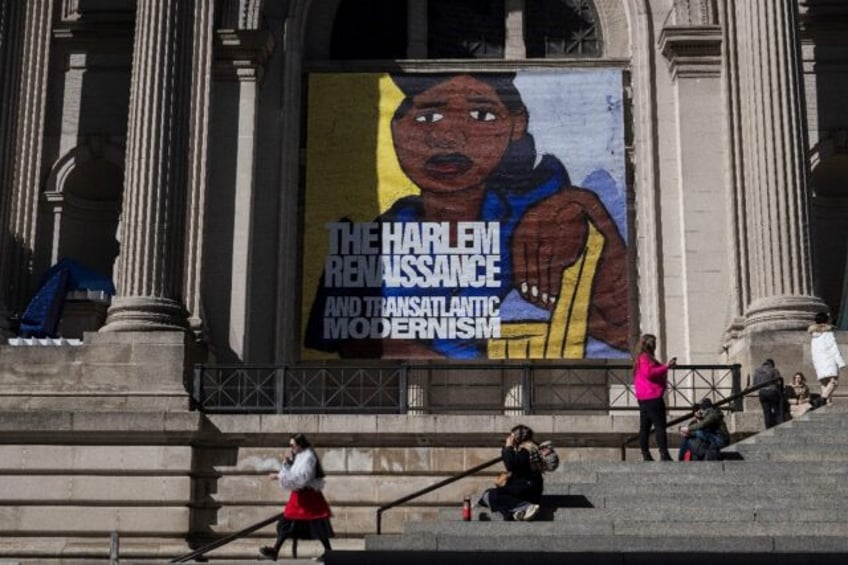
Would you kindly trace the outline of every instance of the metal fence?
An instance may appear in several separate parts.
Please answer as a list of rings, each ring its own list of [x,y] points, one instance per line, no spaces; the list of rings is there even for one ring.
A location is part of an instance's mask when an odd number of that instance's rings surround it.
[[[525,364],[492,365],[472,364],[406,364],[387,366],[309,366],[199,365],[195,367],[192,394],[194,407],[208,413],[361,413],[547,414],[574,411],[632,410],[638,406],[632,390],[631,366],[622,364]],[[686,409],[706,395],[718,402],[741,391],[740,365],[679,365],[670,372],[667,402],[670,409]],[[741,411],[741,399],[734,408]]]

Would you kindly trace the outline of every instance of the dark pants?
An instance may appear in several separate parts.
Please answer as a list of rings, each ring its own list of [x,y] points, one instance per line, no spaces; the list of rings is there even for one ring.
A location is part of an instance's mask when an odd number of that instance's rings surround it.
[[[763,411],[765,427],[767,429],[784,422],[783,399],[781,393],[775,389],[765,388],[758,391],[759,398]]]
[[[655,399],[638,401],[640,413],[640,422],[639,435],[640,447],[643,453],[649,452],[649,433],[652,425],[655,429],[655,437],[657,445],[661,454],[667,454],[666,413],[666,408],[663,396]]]

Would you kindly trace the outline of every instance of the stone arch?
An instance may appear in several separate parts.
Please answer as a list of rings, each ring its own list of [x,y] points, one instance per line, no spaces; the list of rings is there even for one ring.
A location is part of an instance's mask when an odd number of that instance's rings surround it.
[[[816,293],[822,298],[834,314],[845,308],[845,303],[848,299],[846,288],[846,271],[848,267],[848,241],[843,237],[835,237],[844,231],[844,227],[848,221],[848,132],[842,130],[833,134],[816,145],[811,152],[811,184],[810,229],[813,260],[813,274]]]
[[[49,174],[41,205],[42,223],[45,237],[39,239],[50,246],[40,256],[44,268],[64,257],[70,257],[106,275],[111,275],[118,252],[117,230],[119,222],[123,189],[124,149],[119,144],[98,139],[91,139],[79,145],[57,160]]]

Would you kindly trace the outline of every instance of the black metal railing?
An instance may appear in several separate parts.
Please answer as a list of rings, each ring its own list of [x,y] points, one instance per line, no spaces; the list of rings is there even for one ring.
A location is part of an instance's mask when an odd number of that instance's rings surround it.
[[[271,524],[279,520],[281,516],[279,512],[276,514],[236,532],[214,541],[200,548],[175,558],[170,561],[172,563],[183,563],[202,556],[212,550],[232,542],[248,535],[253,532]]]
[[[774,384],[778,386],[779,390],[783,391],[784,386],[782,377],[778,377],[765,382],[751,386],[745,389],[720,400],[714,400],[714,406],[719,409],[723,406],[733,404],[731,409],[735,411],[741,411],[744,397],[760,389]],[[687,421],[693,417],[695,410],[691,408],[686,414],[668,421],[665,423],[667,428]],[[621,461],[626,461],[626,450],[628,445],[640,438],[639,434],[626,437],[620,447]],[[653,428],[649,431],[653,433]]]
[[[502,457],[499,456],[491,460],[480,464],[467,470],[414,492],[377,508],[376,515],[376,532],[378,535],[382,533],[382,512],[401,505],[469,476],[494,465],[502,461]]]
[[[199,365],[195,367],[192,395],[193,405],[201,411],[214,413],[505,413],[520,415],[554,413],[571,410],[632,410],[638,407],[632,387],[630,364],[552,363],[515,364],[416,364],[356,366],[324,366]],[[739,392],[741,386],[740,365],[679,365],[670,371],[668,403],[670,409],[686,409],[697,399],[707,395],[722,400]]]

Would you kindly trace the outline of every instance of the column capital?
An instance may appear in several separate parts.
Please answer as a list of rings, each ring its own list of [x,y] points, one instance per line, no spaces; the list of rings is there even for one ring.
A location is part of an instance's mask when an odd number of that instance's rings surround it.
[[[272,33],[268,30],[219,29],[215,31],[214,46],[215,54],[213,68],[215,78],[224,80],[255,81],[261,81],[264,74],[265,67],[275,47],[275,41]]]
[[[667,26],[662,29],[659,39],[659,49],[667,60],[674,79],[709,76],[716,77],[720,75],[721,67],[721,55],[722,31],[720,25],[698,25],[694,26]]]

